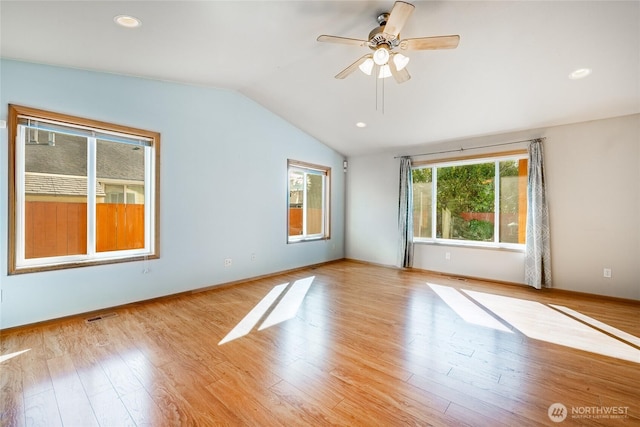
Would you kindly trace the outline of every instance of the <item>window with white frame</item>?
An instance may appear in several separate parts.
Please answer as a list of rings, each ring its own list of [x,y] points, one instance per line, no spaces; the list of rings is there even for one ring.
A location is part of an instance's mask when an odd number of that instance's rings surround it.
[[[527,213],[527,160],[526,151],[482,158],[443,161],[417,165],[412,169],[414,242],[429,241],[452,242],[489,246],[518,247],[525,244],[525,233]]]
[[[11,165],[9,173],[10,193],[10,274],[152,258],[158,258],[158,209],[159,181],[157,173],[160,138],[158,133],[24,107],[9,105],[9,114],[11,138],[10,151]]]
[[[292,160],[288,160],[288,180],[287,215],[288,235],[287,239],[289,243],[309,240],[328,239],[330,235],[329,201],[331,168]]]

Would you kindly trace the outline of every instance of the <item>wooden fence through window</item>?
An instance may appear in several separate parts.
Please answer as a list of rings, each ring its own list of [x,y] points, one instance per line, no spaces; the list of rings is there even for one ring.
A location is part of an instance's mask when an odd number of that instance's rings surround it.
[[[307,234],[317,234],[322,232],[323,210],[316,208],[307,208]],[[289,236],[297,236],[303,234],[303,208],[293,208],[289,207]]]
[[[87,203],[48,202],[30,201],[25,203],[25,255],[26,259],[35,258],[83,254],[87,254]],[[98,203],[96,207],[96,250],[100,252],[144,248],[144,204],[128,204]]]

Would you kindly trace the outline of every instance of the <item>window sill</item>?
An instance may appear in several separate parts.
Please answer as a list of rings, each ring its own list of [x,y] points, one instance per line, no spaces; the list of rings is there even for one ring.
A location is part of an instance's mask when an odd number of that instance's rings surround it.
[[[289,239],[286,244],[293,244],[305,242],[321,241],[328,240],[331,238],[327,236],[321,236],[319,237],[310,237],[295,239]]]
[[[414,244],[448,247],[477,248],[478,249],[517,252],[525,253],[525,244],[519,244],[498,243],[482,242],[460,241],[453,240],[436,239],[413,239]]]
[[[13,275],[29,273],[35,273],[49,271],[62,270],[90,266],[95,266],[130,262],[145,261],[159,259],[159,254],[138,255],[132,256],[97,259],[89,259],[70,262],[54,263],[46,264],[26,265],[18,266],[8,272],[8,275]]]

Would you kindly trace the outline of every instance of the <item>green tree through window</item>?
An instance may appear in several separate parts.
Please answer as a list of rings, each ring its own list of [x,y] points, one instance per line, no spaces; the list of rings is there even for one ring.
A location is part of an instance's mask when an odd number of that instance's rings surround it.
[[[414,236],[418,239],[444,239],[481,242],[510,243],[524,244],[524,226],[526,218],[526,159],[518,157],[505,159],[484,159],[478,162],[460,162],[423,167],[414,169],[412,177],[414,193]],[[436,196],[434,201],[433,193],[434,188]]]

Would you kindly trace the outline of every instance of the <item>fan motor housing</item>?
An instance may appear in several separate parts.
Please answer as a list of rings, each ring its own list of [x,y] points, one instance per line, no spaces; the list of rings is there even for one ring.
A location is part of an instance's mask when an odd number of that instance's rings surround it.
[[[382,45],[386,45],[387,49],[392,49],[398,46],[400,41],[400,35],[394,38],[384,32],[385,27],[390,15],[389,13],[381,13],[377,18],[379,26],[373,29],[369,34],[369,46],[372,50],[376,50],[378,48]]]

